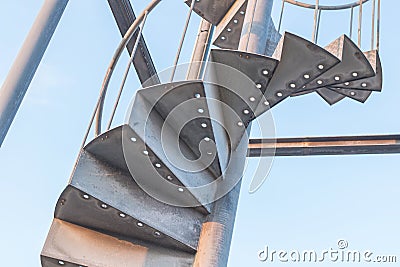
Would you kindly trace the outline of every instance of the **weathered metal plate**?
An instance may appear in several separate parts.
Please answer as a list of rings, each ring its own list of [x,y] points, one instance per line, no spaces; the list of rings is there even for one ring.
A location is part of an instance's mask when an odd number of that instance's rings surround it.
[[[216,91],[216,98],[228,106],[230,110],[222,108],[221,112],[224,118],[224,126],[227,130],[230,141],[235,149],[245,132],[246,128],[252,120],[270,108],[263,95],[279,61],[262,55],[243,52],[235,50],[225,50],[215,49],[211,51],[210,62],[206,73],[205,82],[215,85],[210,89]]]
[[[310,81],[320,76],[327,71],[340,62],[335,56],[322,48],[296,35],[286,32],[281,39],[272,57],[280,60],[276,70],[266,90],[265,96],[271,107],[272,107],[299,90]]]
[[[154,151],[146,144],[142,140],[129,126],[120,126],[105,133],[99,136],[87,145],[84,149],[93,155],[99,160],[113,167],[118,168],[119,172],[110,169],[110,175],[117,175],[122,171],[129,179],[138,181],[144,179],[148,182],[156,182],[158,181],[165,182],[162,192],[160,194],[171,201],[185,205],[189,203],[197,203],[198,208],[204,213],[209,212],[210,207],[206,205],[201,205],[201,202],[187,190],[177,193],[180,186],[181,187],[197,186],[202,183],[208,183],[212,178],[210,173],[208,176],[209,180],[199,179],[205,176],[193,175],[187,174],[183,175],[181,170],[176,171],[177,167],[174,167],[175,172],[168,167],[172,164],[166,164],[166,158],[159,158]],[[101,174],[101,170],[105,167],[95,160],[89,158],[85,152],[81,156],[84,163],[77,165],[82,167],[76,169],[73,178],[72,183],[77,179],[81,179],[79,172],[84,171],[83,177],[90,175],[90,171]],[[87,192],[85,188],[80,189]],[[129,154],[129,158],[125,157]],[[89,167],[85,166],[86,163]],[[134,175],[134,178],[130,175]]]
[[[243,25],[247,7],[247,0],[237,0],[233,5],[229,11],[224,17],[220,23],[216,27],[215,32],[213,40],[213,44],[218,47],[226,49],[238,49],[239,44]]]
[[[372,92],[372,91],[362,90],[343,88],[333,88],[329,87],[329,89],[333,91],[348,97],[359,102],[364,103],[365,103],[367,99],[371,96]]]
[[[327,46],[325,49],[340,59],[340,63],[335,66],[324,73],[311,80],[304,87],[299,89],[300,91],[325,87],[366,78],[374,76],[375,72],[370,63],[363,53],[351,39],[344,35]]]
[[[171,137],[183,141],[192,152],[193,156],[185,152],[185,156],[193,160],[199,159],[208,170],[217,178],[221,176],[221,167],[218,159],[218,155],[213,155],[213,159],[210,165],[209,158],[202,156],[199,144],[207,137],[213,140],[215,139],[207,102],[205,96],[204,87],[202,81],[184,81],[150,87],[138,91],[132,111],[130,126],[140,134],[145,127],[158,127],[160,135],[162,130],[166,130],[165,124],[169,124],[171,131]],[[165,146],[161,147],[161,140],[159,137],[158,144],[148,145],[156,152],[165,152]],[[165,121],[159,121],[155,122],[145,117],[155,112]],[[160,147],[160,150],[155,150],[155,146]],[[146,100],[147,104],[139,103]],[[147,142],[148,137],[142,137]],[[140,111],[135,109],[141,109]],[[174,148],[179,149],[179,147]]]
[[[316,91],[328,104],[332,105],[337,103],[345,98],[345,95],[337,93],[327,88],[321,88],[316,90]]]
[[[170,227],[163,225],[164,229],[153,228],[144,222],[145,221],[162,228],[158,222],[149,222],[150,217],[157,218],[152,214],[143,214],[143,218],[133,217],[107,203],[100,200],[91,195],[86,192],[79,190],[73,186],[68,186],[61,195],[57,204],[55,212],[55,218],[56,218],[120,238],[127,239],[138,239],[152,243],[156,243],[162,246],[189,252],[193,253],[197,247],[193,246],[197,243],[192,239],[183,241],[184,243],[177,241],[162,231]],[[147,213],[149,213],[156,208],[150,201],[147,205]],[[180,233],[171,233],[170,229],[168,232],[175,236]],[[172,218],[171,222],[176,221],[177,218]],[[184,225],[190,228],[194,225]],[[200,225],[195,225],[197,231]],[[130,204],[137,205],[137,201]],[[171,216],[176,216],[177,214],[172,213]],[[163,213],[164,218],[167,213]],[[124,201],[124,198],[119,201]],[[157,219],[161,220],[159,216]],[[174,231],[178,231],[176,228]]]
[[[361,79],[340,84],[334,85],[331,87],[340,88],[353,89],[373,91],[381,91],[382,89],[383,77],[382,71],[382,67],[378,51],[374,50],[372,50],[364,53],[371,65],[375,72],[375,75],[372,77]]]
[[[134,240],[126,240],[110,236],[66,222],[58,219],[54,219],[43,249],[41,255],[42,267],[71,266],[86,266],[95,267],[114,266],[147,267],[162,267],[179,266],[188,267],[192,265],[194,259],[194,255],[172,249],[165,248],[155,245]]]
[[[195,249],[197,244],[197,240],[201,225],[205,218],[204,209],[202,213],[193,208],[184,208],[172,206],[161,202],[155,199],[142,190],[129,174],[123,172],[104,163],[88,153],[83,152],[77,165],[70,182],[70,186],[85,193],[92,198],[97,199],[103,203],[118,210],[126,215],[126,217],[131,217],[141,221],[143,224],[159,231],[190,248]],[[73,207],[82,206],[76,210],[69,208],[68,203],[62,204],[62,200],[66,198],[61,196],[56,208],[56,217],[82,225],[93,228],[102,229],[105,231],[112,232],[127,236],[135,236],[139,238],[141,233],[132,232],[117,225],[114,217],[119,215],[112,212],[108,214],[103,211],[99,205],[89,205],[85,198],[75,196],[79,193],[70,193],[71,190],[67,190],[65,194],[71,197]],[[173,188],[166,187],[162,189],[167,191],[171,196],[184,203],[189,197],[193,198],[187,190],[183,192],[179,192]],[[82,211],[80,211],[85,204],[94,214],[90,217],[82,217]],[[174,177],[171,177],[174,183],[178,180]],[[149,236],[141,236],[145,239]],[[143,169],[147,169],[144,164]],[[131,231],[135,231],[134,227]]]
[[[194,4],[194,11],[200,16],[214,25],[216,25],[220,23],[220,22],[231,7],[234,4],[235,0],[217,0],[219,1],[211,0],[202,0],[198,1]],[[186,4],[190,6],[192,2],[191,0],[185,0]]]

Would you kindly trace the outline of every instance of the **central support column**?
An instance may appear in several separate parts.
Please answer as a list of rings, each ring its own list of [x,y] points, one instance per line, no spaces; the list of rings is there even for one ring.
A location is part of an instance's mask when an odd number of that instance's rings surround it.
[[[238,204],[241,186],[241,179],[234,188],[226,195],[215,202],[212,211],[207,220],[203,225],[199,241],[197,253],[193,267],[223,267],[227,266]],[[268,37],[268,29],[271,13],[273,0],[249,0],[240,42],[238,49],[247,52],[261,54],[265,53]],[[247,149],[251,125],[247,127],[247,135],[243,136],[237,148],[233,153],[230,159],[235,167],[230,169],[224,176],[227,179],[234,177],[236,173],[243,173],[245,165]]]

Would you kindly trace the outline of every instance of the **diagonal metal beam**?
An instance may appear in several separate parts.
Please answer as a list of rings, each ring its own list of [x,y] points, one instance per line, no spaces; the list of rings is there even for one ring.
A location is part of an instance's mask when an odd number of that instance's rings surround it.
[[[142,84],[148,86],[158,84],[160,83],[155,66],[151,57],[150,53],[143,36],[141,36],[136,54],[134,58],[133,63],[139,78]],[[120,32],[123,37],[127,31],[136,18],[130,0],[108,0],[108,2]],[[138,33],[136,32],[133,36],[130,41],[127,45],[127,49],[130,55],[131,55]]]
[[[373,154],[395,154],[400,153],[400,135],[374,135],[370,136],[349,136],[327,137],[315,137],[293,138],[265,139],[251,139],[248,148],[248,157],[272,156],[270,155],[274,153],[274,149],[276,146],[276,151],[275,156],[302,156],[325,155],[350,155]]]

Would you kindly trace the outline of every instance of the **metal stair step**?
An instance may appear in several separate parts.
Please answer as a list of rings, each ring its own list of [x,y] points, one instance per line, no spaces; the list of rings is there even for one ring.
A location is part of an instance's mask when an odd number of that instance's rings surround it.
[[[87,145],[84,150],[88,152],[101,162],[89,158],[88,153],[82,153],[81,160],[85,163],[79,164],[80,168],[75,171],[72,181],[85,179],[86,172],[82,175],[78,172],[82,171],[89,172],[84,164],[93,165],[92,169],[105,168],[104,166],[95,166],[103,162],[107,164],[111,167],[117,168],[118,172],[111,169],[111,175],[116,175],[120,172],[126,177],[125,180],[130,179],[133,184],[140,183],[141,189],[154,196],[155,195],[167,202],[176,206],[196,207],[204,213],[208,213],[211,209],[210,205],[204,204],[205,202],[201,197],[193,195],[188,187],[199,186],[209,183],[213,176],[206,169],[199,173],[194,173],[186,172],[175,167],[166,159],[165,155],[160,159],[151,147],[150,149],[149,143],[145,143],[137,133],[131,129],[129,125],[124,125],[111,130],[99,136]],[[113,179],[123,179],[117,176]],[[214,193],[210,191],[211,196]]]
[[[342,36],[337,39],[324,48],[328,51],[336,56],[340,61],[340,63],[314,79],[310,80],[300,91],[321,88],[325,87],[366,78],[372,77],[376,74],[370,63],[364,54],[352,40],[343,34]]]
[[[201,226],[206,216],[204,210],[171,206],[155,199],[147,194],[135,181],[129,174],[103,162],[87,151],[83,151],[68,186],[60,197],[55,210],[55,217],[63,220],[105,233],[126,238],[132,238],[152,242],[161,243],[168,247],[191,252],[196,250]],[[181,192],[176,189],[175,195],[184,199],[191,195],[187,191]]]
[[[229,10],[236,0],[220,0],[216,1],[210,0],[196,0],[196,2],[194,5],[194,11],[200,16],[214,25],[218,25],[225,15]],[[185,3],[190,6],[192,2],[191,0],[185,0]]]
[[[221,168],[218,155],[212,142],[204,142],[205,138],[215,140],[213,125],[210,119],[209,110],[202,81],[187,81],[183,82],[177,82],[149,87],[138,91],[131,112],[129,120],[130,125],[159,157],[166,153],[173,156],[175,160],[182,159],[181,151],[188,158],[197,162],[183,164],[186,168],[191,169],[188,164],[193,165],[193,168],[198,169],[204,168],[214,175],[209,182],[221,176]],[[169,142],[160,142],[162,138],[168,138]],[[174,146],[173,143],[180,142],[180,151],[178,146]],[[208,152],[201,153],[202,146]],[[184,150],[189,147],[190,151]],[[168,162],[168,159],[161,159]]]
[[[126,239],[136,239],[159,244],[163,246],[184,251],[191,252],[195,252],[194,241],[191,246],[178,241],[172,238],[161,230],[150,226],[143,221],[154,224],[156,223],[150,221],[150,216],[147,214],[153,212],[157,208],[150,203],[146,207],[147,213],[142,211],[141,218],[133,217],[108,203],[100,200],[91,195],[72,186],[68,186],[60,196],[55,212],[55,218],[76,224],[81,226],[114,236]],[[157,227],[161,228],[160,223]],[[130,203],[135,205],[138,203]],[[180,214],[172,214],[177,216]],[[162,214],[162,211],[157,212]],[[171,223],[175,222],[172,219]],[[163,226],[166,230],[166,225]]]
[[[216,92],[216,98],[228,106],[233,112],[226,110],[221,112],[224,118],[224,126],[229,134],[230,141],[235,149],[238,145],[250,122],[270,108],[267,100],[264,96],[265,91],[268,84],[275,71],[278,61],[263,55],[255,54],[234,50],[230,50],[212,49],[210,56],[210,62],[207,68],[205,78],[205,82],[211,86]]]
[[[273,55],[274,58],[280,61],[270,82],[266,90],[265,96],[272,107],[304,87],[308,83],[316,78],[321,76],[339,63],[339,59],[324,49],[314,44],[313,43],[291,33],[285,32],[280,41]]]
[[[340,94],[334,91],[327,88],[322,88],[315,90],[328,104],[333,105],[344,99],[346,96],[342,94]]]
[[[365,103],[367,99],[371,96],[372,92],[373,91],[363,90],[354,89],[346,88],[339,88],[329,87],[329,90],[331,90],[338,93],[357,101],[363,103]]]
[[[213,39],[213,44],[218,47],[226,49],[238,49],[240,39],[247,7],[248,0],[237,0],[216,27],[215,32]]]
[[[374,50],[369,51],[364,53],[364,54],[370,63],[375,73],[375,75],[371,77],[343,83],[330,86],[337,88],[343,88],[363,90],[374,91],[381,91],[382,89],[383,78],[382,75],[382,67],[378,51]]]
[[[127,240],[111,236],[67,222],[58,219],[54,219],[43,249],[41,253],[41,262],[43,267],[70,266],[68,267],[86,266],[90,267],[111,266],[127,266],[127,264],[132,267],[163,267],[178,266],[187,267],[192,266],[194,258],[193,254],[166,248],[152,244],[134,240]]]

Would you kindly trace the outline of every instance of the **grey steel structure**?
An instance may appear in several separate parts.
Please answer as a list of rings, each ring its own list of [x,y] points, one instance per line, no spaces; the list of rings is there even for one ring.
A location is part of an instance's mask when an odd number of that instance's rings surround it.
[[[55,30],[68,3],[68,0],[46,0],[20,51],[5,81],[0,90],[0,146],[2,144],[27,90],[45,52]]]
[[[123,38],[108,68],[104,83],[70,181],[57,202],[53,222],[41,255],[42,266],[226,266],[228,259],[243,171],[246,157],[281,156],[334,155],[400,152],[400,136],[321,137],[249,140],[248,135],[253,120],[287,98],[315,92],[331,105],[347,97],[363,102],[374,92],[382,90],[382,69],[377,48],[364,52],[346,36],[342,36],[324,48],[291,33],[279,34],[271,19],[272,0],[217,0],[186,1],[190,9],[188,21],[192,10],[202,17],[197,40],[186,80],[161,84],[146,44],[141,34],[148,15],[161,1],[155,0],[136,18],[129,0],[107,0]],[[24,66],[22,74],[12,70],[0,94],[0,103],[7,108],[1,114],[3,137],[8,129],[67,2],[47,0],[37,21],[48,18],[42,27],[34,26],[33,34],[51,32],[46,38],[38,40],[39,50],[25,48],[15,65]],[[125,46],[129,52],[143,88],[137,92],[128,121],[123,125],[101,132],[103,105],[111,75]],[[284,2],[315,9],[316,19],[313,38],[317,40],[319,12],[330,8],[318,5],[312,6],[295,1],[284,0]],[[96,116],[96,138],[85,144]],[[365,0],[338,8],[352,8],[369,0]],[[185,158],[173,163],[171,156]],[[26,44],[31,44],[32,36],[27,38]],[[211,43],[220,48],[210,50]],[[229,84],[230,80],[235,80],[236,85]],[[180,145],[170,146],[175,141]],[[178,166],[182,161],[186,167]],[[163,143],[165,137],[169,142]]]

